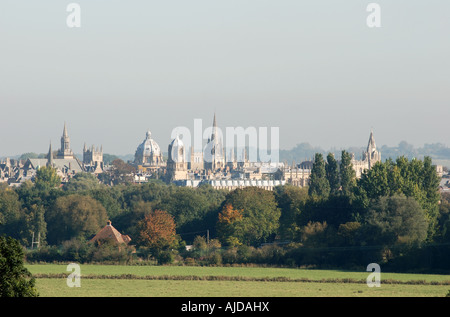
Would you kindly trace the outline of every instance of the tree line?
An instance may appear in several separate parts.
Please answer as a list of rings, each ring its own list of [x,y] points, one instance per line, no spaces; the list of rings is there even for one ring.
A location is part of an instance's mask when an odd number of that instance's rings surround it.
[[[40,261],[129,261],[134,258],[153,259],[159,263],[218,264],[254,263],[276,265],[310,265],[322,267],[343,267],[364,266],[372,262],[383,263],[394,268],[448,270],[450,234],[450,197],[438,192],[439,179],[430,158],[408,160],[404,157],[377,163],[357,180],[351,164],[351,155],[343,150],[339,161],[330,153],[325,159],[322,154],[316,152],[309,186],[302,188],[286,185],[277,187],[272,191],[251,187],[231,191],[217,190],[206,184],[196,188],[179,187],[156,180],[143,184],[122,183],[108,187],[92,174],[79,173],[61,187],[56,171],[50,167],[42,167],[37,172],[35,182],[26,182],[16,189],[0,184],[0,235],[12,237],[28,248],[39,238],[39,249],[28,250],[26,259]],[[118,231],[131,237],[130,247],[118,247],[107,243],[89,243],[90,239],[109,221]],[[193,245],[192,251],[186,251],[186,245]]]

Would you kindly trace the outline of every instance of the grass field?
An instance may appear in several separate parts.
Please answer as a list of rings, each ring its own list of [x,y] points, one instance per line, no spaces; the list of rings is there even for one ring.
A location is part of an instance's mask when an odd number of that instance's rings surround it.
[[[450,288],[450,275],[407,274],[393,273],[381,273],[381,287],[369,288],[365,282],[369,272],[355,272],[332,270],[316,270],[280,268],[238,267],[197,267],[175,266],[137,266],[103,265],[81,265],[81,287],[67,287],[66,276],[71,273],[66,270],[66,265],[44,264],[46,265],[27,265],[28,270],[36,277],[36,285],[41,297],[149,297],[251,297],[364,297],[370,296],[383,297],[442,297],[448,295]]]

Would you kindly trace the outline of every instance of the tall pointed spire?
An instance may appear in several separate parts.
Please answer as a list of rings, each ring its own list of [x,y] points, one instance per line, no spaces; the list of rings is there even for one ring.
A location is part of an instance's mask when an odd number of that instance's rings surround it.
[[[50,140],[49,150],[47,158],[48,159],[47,162],[47,166],[52,166],[54,165],[53,156],[51,141]]]
[[[213,141],[216,137],[217,132],[217,128],[216,115],[214,111],[213,125],[212,130],[211,141]]]
[[[58,153],[58,158],[62,158],[64,159],[69,158],[73,158],[73,153],[70,147],[70,139],[68,135],[66,122],[64,122],[64,125],[63,134],[61,138],[61,147]]]
[[[66,126],[66,122],[64,122],[63,137],[68,137],[67,127]]]
[[[368,145],[367,150],[368,152],[372,152],[370,151],[376,149],[376,146],[373,133],[373,130],[371,129]]]

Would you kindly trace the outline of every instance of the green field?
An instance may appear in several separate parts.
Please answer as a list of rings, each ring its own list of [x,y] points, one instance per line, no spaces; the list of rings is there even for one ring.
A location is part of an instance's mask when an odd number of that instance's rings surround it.
[[[319,296],[346,297],[374,296],[379,297],[442,297],[448,295],[450,288],[450,275],[381,273],[381,287],[369,288],[365,282],[369,272],[355,272],[332,270],[318,270],[278,268],[242,267],[198,267],[176,266],[137,266],[103,265],[81,265],[81,287],[67,287],[66,275],[71,273],[66,270],[66,265],[45,264],[47,265],[27,265],[28,270],[36,277],[36,285],[41,297],[121,297],[125,296],[142,297],[236,297],[246,296],[265,297],[315,297]]]

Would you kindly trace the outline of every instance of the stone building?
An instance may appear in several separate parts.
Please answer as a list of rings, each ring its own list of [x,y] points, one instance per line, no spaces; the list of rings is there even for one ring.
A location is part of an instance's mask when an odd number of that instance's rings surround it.
[[[77,158],[72,149],[66,123],[64,123],[63,134],[61,138],[61,148],[54,152],[53,151],[51,141],[50,143],[48,153],[46,158],[30,158],[24,163],[23,170],[24,175],[29,179],[34,177],[35,173],[40,167],[49,166],[55,168],[58,176],[60,176],[63,184],[76,174],[82,172],[89,172],[98,174],[103,172],[103,150],[94,150],[93,148],[90,150],[85,147],[83,151],[83,161]]]
[[[372,168],[374,164],[381,161],[381,153],[377,150],[375,141],[373,131],[371,131],[369,139],[367,148],[362,154],[362,160],[356,160],[353,153],[352,163],[357,178],[360,178],[364,171]]]
[[[150,131],[148,130],[146,134],[146,137],[143,141],[137,148],[135,155],[134,163],[138,170],[143,171],[152,171],[167,167],[166,166],[166,162],[164,161],[162,152],[157,142],[153,139]]]
[[[87,148],[86,143],[84,144],[83,153],[83,165],[86,172],[90,172],[95,174],[102,173],[104,168],[103,157],[103,147],[98,148],[95,148],[93,144],[90,148]]]
[[[61,138],[61,147],[56,153],[56,157],[53,151],[51,141],[50,143],[47,158],[32,158],[28,159],[24,165],[24,170],[28,173],[35,173],[35,171],[41,167],[50,166],[55,168],[63,183],[66,182],[77,173],[85,171],[82,163],[74,154],[71,148],[70,142],[70,138],[68,134],[66,123],[64,125],[63,134]]]
[[[204,162],[204,169],[210,172],[214,173],[215,171],[225,169],[226,165],[225,160],[225,155],[224,151],[223,142],[219,134],[216,119],[216,115],[214,114],[213,124],[211,137],[208,140],[203,152],[204,154],[203,158]]]
[[[186,156],[184,143],[181,141],[178,134],[175,139],[169,144],[168,149],[167,172],[168,176],[170,180],[184,179],[188,179],[188,164],[186,160]]]

